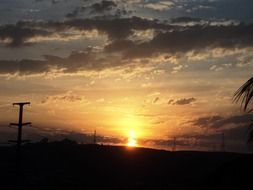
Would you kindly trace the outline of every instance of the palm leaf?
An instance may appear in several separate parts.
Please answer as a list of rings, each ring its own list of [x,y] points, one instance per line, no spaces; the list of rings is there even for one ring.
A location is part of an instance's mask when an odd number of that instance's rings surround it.
[[[249,104],[253,96],[253,77],[251,78],[245,83],[235,92],[233,100],[235,102],[241,101],[241,106],[243,107],[244,111],[246,111]],[[251,110],[253,109],[249,110],[249,112],[253,111]]]
[[[238,102],[241,101],[241,107],[243,107],[244,111],[246,111],[248,107],[248,106],[251,101],[253,97],[253,77],[246,82],[235,92],[233,100],[234,102]],[[253,143],[253,123],[251,123],[247,130],[247,143],[249,144]],[[247,112],[252,112],[253,110],[253,108],[252,108]]]

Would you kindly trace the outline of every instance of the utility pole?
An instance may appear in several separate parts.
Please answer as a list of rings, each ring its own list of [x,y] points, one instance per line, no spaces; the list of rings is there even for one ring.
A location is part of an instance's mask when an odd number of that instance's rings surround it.
[[[15,141],[9,141],[12,142],[16,142],[17,144],[17,151],[19,157],[20,155],[20,151],[21,145],[23,142],[27,142],[27,140],[22,140],[22,127],[26,125],[31,125],[31,122],[23,123],[23,107],[26,105],[30,105],[30,102],[22,102],[18,103],[13,103],[13,106],[19,106],[19,122],[17,123],[10,123],[11,126],[18,126],[18,131],[17,140]]]
[[[176,151],[176,137],[173,138],[172,151]]]
[[[94,132],[94,138],[93,141],[94,139],[94,144],[96,144],[96,129]]]

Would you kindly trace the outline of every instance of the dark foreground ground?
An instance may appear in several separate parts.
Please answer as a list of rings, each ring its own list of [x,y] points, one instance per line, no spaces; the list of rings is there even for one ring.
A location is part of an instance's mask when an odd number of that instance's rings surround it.
[[[42,143],[26,145],[22,147],[22,156],[19,169],[17,167],[15,147],[0,147],[0,189],[39,190],[46,190],[50,189],[59,190],[80,190],[86,189],[91,190],[96,189],[125,190],[148,189],[158,190],[162,189],[175,190],[237,189],[253,189],[253,155],[247,155],[228,153],[186,152],[170,152],[158,150],[139,148],[130,149],[125,147],[121,147],[94,145],[78,145],[74,143],[65,142],[57,143]]]

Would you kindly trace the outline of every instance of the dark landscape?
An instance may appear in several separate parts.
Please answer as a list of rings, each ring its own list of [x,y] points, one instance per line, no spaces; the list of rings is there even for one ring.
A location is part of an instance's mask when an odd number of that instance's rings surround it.
[[[28,144],[22,147],[22,156],[18,165],[16,158],[16,147],[0,147],[0,154],[1,182],[3,189],[55,189],[68,189],[72,190],[79,189],[169,189],[175,190],[188,189],[246,189],[250,189],[253,167],[253,155],[247,154],[208,152],[178,151],[173,152],[153,149],[118,146],[97,145],[93,144],[87,145],[80,145],[70,140],[65,140],[58,142]]]
[[[253,19],[253,0],[23,0],[0,0],[0,190],[167,190],[253,190]]]

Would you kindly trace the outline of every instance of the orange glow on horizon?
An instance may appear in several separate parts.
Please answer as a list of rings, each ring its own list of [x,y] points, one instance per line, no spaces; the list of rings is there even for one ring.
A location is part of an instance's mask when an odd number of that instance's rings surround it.
[[[130,130],[128,135],[128,139],[127,146],[130,147],[136,147],[137,145],[136,136],[135,131],[131,130]]]

